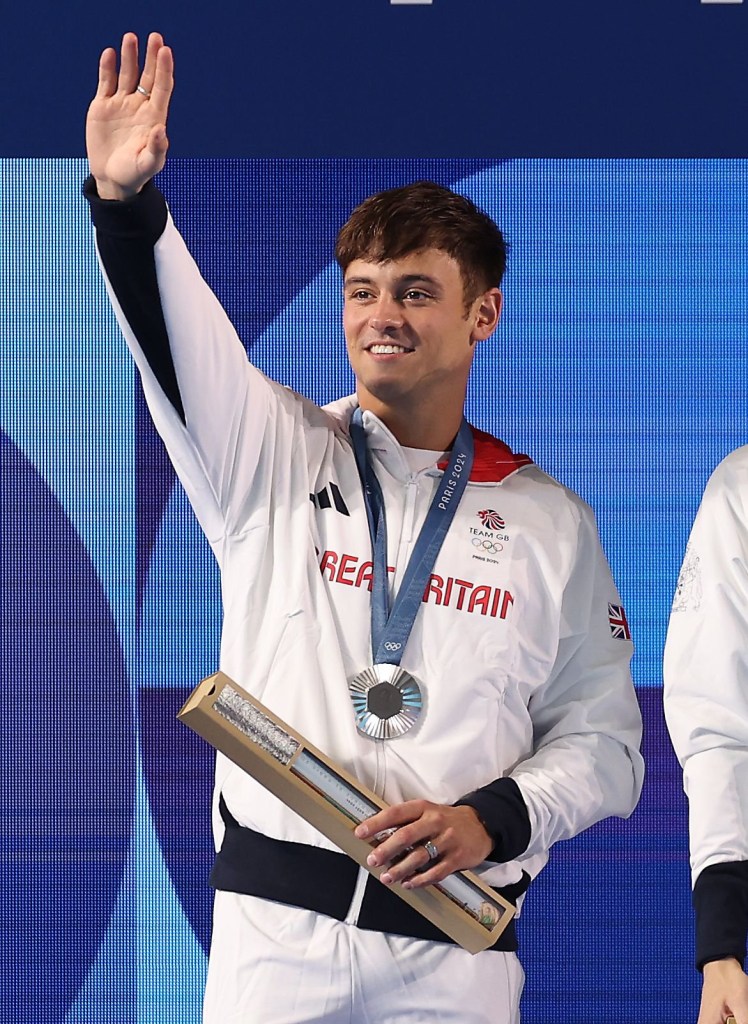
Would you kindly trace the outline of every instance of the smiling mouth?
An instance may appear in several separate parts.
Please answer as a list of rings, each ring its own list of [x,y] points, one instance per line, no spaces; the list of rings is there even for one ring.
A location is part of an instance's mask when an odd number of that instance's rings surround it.
[[[375,344],[369,346],[367,350],[372,354],[377,355],[392,355],[409,353],[413,351],[413,349],[398,345],[392,344]]]

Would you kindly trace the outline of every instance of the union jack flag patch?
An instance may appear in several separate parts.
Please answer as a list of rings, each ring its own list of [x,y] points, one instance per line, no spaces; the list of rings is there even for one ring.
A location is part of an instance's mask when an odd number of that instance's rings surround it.
[[[612,638],[631,641],[631,634],[623,606],[619,606],[608,603],[608,615]]]

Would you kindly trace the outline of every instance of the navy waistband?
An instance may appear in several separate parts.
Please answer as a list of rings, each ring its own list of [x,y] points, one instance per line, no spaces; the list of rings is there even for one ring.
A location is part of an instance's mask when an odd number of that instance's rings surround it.
[[[220,797],[220,810],[226,829],[221,849],[216,856],[209,883],[215,889],[263,898],[317,912],[341,921],[348,915],[358,875],[358,865],[345,854],[303,844],[273,839],[237,823]],[[358,928],[454,944],[453,940],[391,891],[370,876],[367,882],[357,924]],[[515,952],[518,947],[515,923],[513,919],[490,950]],[[520,882],[494,890],[514,904],[530,883],[529,875],[524,871]]]

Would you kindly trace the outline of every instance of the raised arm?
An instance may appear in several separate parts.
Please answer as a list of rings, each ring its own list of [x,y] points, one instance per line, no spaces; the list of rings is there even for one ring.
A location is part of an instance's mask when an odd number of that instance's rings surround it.
[[[96,181],[99,197],[103,199],[125,199],[138,193],[147,181],[163,168],[168,147],[166,128],[169,104],[173,88],[173,55],[158,33],[150,33],[142,74],[139,69],[137,36],[128,32],[122,38],[119,73],[115,49],[104,49],[100,59],[97,92],[89,108],[86,125],[86,145],[91,172]]]
[[[116,51],[107,48],[100,58],[98,91],[88,111],[87,139],[91,176],[83,188],[92,212],[99,258],[115,313],[139,371],[152,418],[208,538],[215,543],[239,524],[246,529],[250,507],[261,526],[272,513],[270,493],[282,495],[284,485],[273,478],[285,461],[271,456],[280,451],[298,453],[294,471],[306,475],[301,406],[291,393],[270,381],[250,365],[244,347],[220,304],[201,275],[172,220],[165,201],[151,179],[164,165],[167,148],[165,125],[173,86],[173,58],[159,34],[150,34],[142,74],[139,70],[137,38],[130,32],[123,37],[118,73]]]

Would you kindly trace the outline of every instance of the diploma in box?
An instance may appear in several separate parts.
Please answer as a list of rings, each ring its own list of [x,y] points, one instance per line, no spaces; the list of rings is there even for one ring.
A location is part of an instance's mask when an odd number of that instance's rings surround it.
[[[372,843],[357,838],[353,831],[359,823],[387,806],[384,801],[336,764],[220,671],[199,683],[177,716],[180,720],[285,803],[370,873],[378,876],[383,868],[369,869],[366,862]],[[493,945],[513,917],[516,908],[468,870],[449,875],[442,882],[412,891],[396,885],[390,889],[470,953],[474,954]]]

